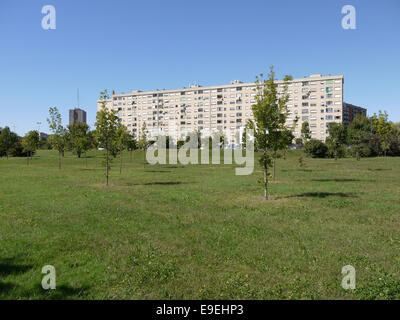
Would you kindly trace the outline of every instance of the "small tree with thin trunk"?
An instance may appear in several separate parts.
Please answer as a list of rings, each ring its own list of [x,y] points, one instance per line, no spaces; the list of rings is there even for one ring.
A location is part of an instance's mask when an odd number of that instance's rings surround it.
[[[125,126],[120,124],[117,130],[117,136],[116,147],[118,151],[120,154],[120,174],[122,173],[123,153],[124,150],[128,147],[128,143],[130,138],[130,135]]]
[[[311,134],[308,121],[305,121],[302,123],[301,134],[303,145],[308,141],[311,139]]]
[[[50,118],[46,118],[50,129],[53,133],[49,138],[49,141],[53,149],[58,150],[59,156],[59,168],[61,171],[61,157],[63,156],[68,143],[68,133],[66,129],[62,125],[62,119],[57,107],[50,107],[49,112]]]
[[[133,156],[133,151],[137,149],[137,142],[134,135],[130,134],[129,135],[127,143],[127,149],[130,153],[130,159],[132,162]]]
[[[334,123],[330,123],[328,128],[329,136],[326,140],[326,142],[328,149],[328,153],[332,155],[336,161],[339,157],[341,157],[345,155],[345,147],[347,140],[347,129],[345,125],[344,124]]]
[[[146,151],[149,145],[149,142],[147,136],[147,129],[146,124],[144,121],[142,126],[140,138],[138,142],[138,147],[144,151],[144,165],[146,161]]]
[[[99,146],[105,149],[106,185],[108,186],[109,182],[110,156],[115,156],[116,152],[117,134],[118,127],[120,126],[120,122],[115,110],[109,110],[106,106],[106,102],[109,98],[109,96],[106,89],[100,93],[100,102],[102,105],[101,110],[97,112],[96,119],[97,120],[95,124],[96,128],[95,133]]]
[[[288,83],[292,78],[289,76],[285,76],[283,90],[279,95],[275,81],[275,74],[271,65],[268,79],[264,79],[263,74],[256,78],[257,89],[256,102],[252,107],[254,117],[254,121],[248,121],[248,128],[253,129],[257,148],[262,154],[259,161],[263,169],[264,175],[263,183],[264,185],[264,195],[266,200],[268,200],[268,188],[269,174],[268,170],[272,165],[272,155],[274,150],[282,147],[282,136],[281,131],[286,130],[285,124],[287,116],[287,109],[286,104],[289,97],[287,93],[288,87]]]
[[[30,131],[23,137],[22,142],[22,144],[24,149],[27,154],[27,165],[29,165],[29,161],[32,157],[33,153],[38,149],[39,143],[39,135],[37,131]]]
[[[91,145],[91,139],[90,135],[89,126],[85,123],[79,122],[68,126],[69,134],[69,147],[75,155],[76,154],[80,159],[82,154],[87,152],[86,151],[90,149]]]

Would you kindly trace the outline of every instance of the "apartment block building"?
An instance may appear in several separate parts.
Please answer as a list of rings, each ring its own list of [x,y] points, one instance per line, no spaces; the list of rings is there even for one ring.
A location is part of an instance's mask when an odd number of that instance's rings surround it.
[[[160,135],[168,135],[176,140],[182,139],[190,133],[198,130],[203,137],[211,136],[214,132],[222,131],[229,140],[229,143],[236,143],[235,136],[238,131],[242,133],[248,119],[253,119],[252,106],[256,101],[256,86],[255,82],[245,83],[236,80],[226,85],[203,87],[199,85],[192,85],[188,88],[150,91],[144,92],[137,90],[127,93],[117,94],[113,91],[110,99],[105,102],[107,108],[118,111],[118,116],[131,133],[139,137],[143,123],[146,123],[147,131],[150,138]],[[312,137],[324,141],[328,134],[327,128],[330,122],[349,123],[356,113],[366,113],[365,109],[348,104],[343,101],[343,91],[344,79],[343,75],[335,75],[323,76],[319,74],[314,74],[308,77],[291,80],[288,88],[289,100],[287,104],[289,112],[287,127],[293,127],[293,122],[298,116],[298,122],[294,129],[294,137],[300,137],[302,124],[305,120],[309,122]],[[282,80],[276,80],[278,93],[282,93],[284,85]],[[98,100],[98,110],[102,105]]]
[[[343,105],[343,123],[346,125],[350,124],[354,119],[356,114],[359,114],[365,116],[367,115],[367,110],[361,107],[357,106],[344,102]]]

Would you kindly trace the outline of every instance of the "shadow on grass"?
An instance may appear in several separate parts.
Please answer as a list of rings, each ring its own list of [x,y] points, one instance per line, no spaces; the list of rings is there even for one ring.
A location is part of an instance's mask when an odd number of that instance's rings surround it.
[[[57,285],[55,290],[44,290],[40,285],[29,291],[25,291],[23,295],[32,296],[38,296],[41,298],[49,300],[57,300],[76,299],[84,297],[87,293],[90,288],[86,286],[80,287],[72,287],[68,285]]]
[[[15,259],[16,258],[0,258],[0,277],[2,277],[14,274],[20,274],[24,273],[33,268],[33,266],[31,265],[24,265],[16,264]]]
[[[9,281],[5,282],[1,280],[1,279],[10,275],[21,275],[34,268],[32,265],[18,264],[15,258],[0,258],[0,294],[0,298],[32,298],[54,299],[58,300],[63,299],[69,299],[80,298],[85,295],[90,288],[86,286],[80,287],[72,287],[68,285],[57,285],[55,290],[44,290],[40,284],[36,285],[32,288],[29,289]],[[13,291],[12,296],[8,297],[11,291]]]
[[[313,179],[310,181],[321,182],[354,182],[361,181],[360,179],[346,178],[334,178],[330,179]]]
[[[390,171],[393,169],[389,168],[378,168],[374,169],[368,169],[368,171]]]
[[[311,172],[316,171],[318,170],[306,169],[282,169],[281,171],[283,172],[296,171]]]
[[[2,282],[0,280],[0,297],[3,293],[4,294],[8,293],[11,289],[15,288],[15,285],[11,284],[13,283],[7,282],[8,283]]]
[[[166,166],[161,166],[161,168],[172,169],[180,168],[184,168],[186,166],[181,165],[183,166],[178,166],[164,165]]]
[[[182,182],[177,182],[169,181],[167,182],[152,182],[142,184],[144,185],[175,185],[186,184]]]
[[[159,173],[168,173],[172,171],[169,170],[163,170],[165,171],[157,170],[145,170],[144,172]]]
[[[164,182],[157,182],[139,183],[127,183],[124,185],[129,186],[139,186],[139,185],[143,186],[160,185],[176,185],[187,184],[186,182],[172,181],[168,181]]]
[[[356,197],[356,194],[354,193],[348,192],[350,193],[334,192],[306,192],[308,193],[304,193],[292,195],[288,196],[278,197],[278,199],[289,198],[299,198],[303,197],[318,198],[337,197],[341,197],[345,198],[352,197]]]
[[[31,265],[27,265],[17,264],[15,258],[0,258],[0,295],[4,294],[8,292],[12,289],[16,288],[16,284],[15,286],[12,282],[5,282],[1,281],[1,278],[6,277],[10,275],[16,275],[25,273],[33,268],[33,266]]]

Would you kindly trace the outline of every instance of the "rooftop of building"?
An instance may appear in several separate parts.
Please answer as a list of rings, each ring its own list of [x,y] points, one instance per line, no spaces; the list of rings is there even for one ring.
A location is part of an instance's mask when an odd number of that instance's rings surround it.
[[[244,87],[249,86],[253,86],[257,83],[253,82],[243,82],[239,80],[233,80],[229,84],[208,86],[202,86],[198,84],[192,84],[187,87],[171,89],[160,89],[147,91],[143,91],[135,89],[130,92],[126,93],[115,93],[114,89],[111,96],[117,96],[122,97],[140,95],[154,94],[161,93],[170,93],[180,91],[182,92],[193,91],[195,88],[199,90],[206,90],[224,88],[229,88],[233,86],[237,85]],[[344,79],[344,75],[327,75],[325,76],[321,74],[311,74],[310,76],[301,78],[293,78],[290,82],[295,82],[314,81],[336,79]],[[282,84],[283,80],[276,79],[275,82],[278,84]]]

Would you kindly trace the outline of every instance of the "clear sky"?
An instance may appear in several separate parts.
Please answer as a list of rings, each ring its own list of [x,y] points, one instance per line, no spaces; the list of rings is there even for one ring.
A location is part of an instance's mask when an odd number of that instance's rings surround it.
[[[332,74],[343,74],[345,78],[344,101],[368,108],[368,114],[387,109],[391,121],[400,121],[400,0],[369,1],[365,0],[273,0],[216,0],[212,1],[168,0],[125,1],[121,0],[88,1],[64,0],[0,0],[0,126],[8,125],[21,135],[38,127],[36,123],[41,122],[41,131],[48,131],[46,120],[49,106],[57,106],[61,112],[64,124],[68,123],[68,109],[77,106],[76,90],[80,88],[80,106],[88,112],[88,123],[93,127],[97,108],[96,101],[100,91],[106,88],[120,92],[127,92],[136,89],[145,90],[186,87],[195,82],[204,85],[225,84],[232,80],[253,81],[256,74],[267,71],[270,65],[274,65],[279,79],[288,73],[294,77],[303,77],[313,73]],[[341,25],[341,8],[348,3],[356,8],[356,30],[344,30]],[[56,30],[43,30],[41,25],[43,5],[53,5],[56,10]]]

